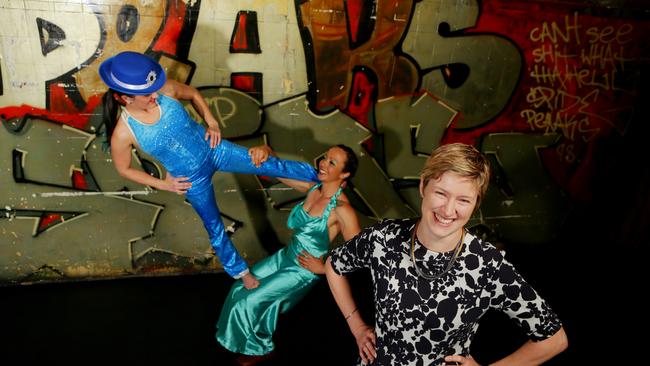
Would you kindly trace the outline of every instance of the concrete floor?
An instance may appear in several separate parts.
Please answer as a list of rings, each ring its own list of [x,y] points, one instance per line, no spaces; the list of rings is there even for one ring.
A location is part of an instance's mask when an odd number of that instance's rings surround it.
[[[0,288],[0,365],[51,364],[78,365],[232,365],[232,354],[221,347],[214,338],[215,325],[222,304],[232,280],[224,274],[203,274],[199,275],[111,280],[54,284],[44,284]],[[345,364],[355,358],[354,342],[339,314],[324,280],[293,310],[280,318],[276,338],[278,358],[270,364],[287,365],[298,364],[300,360],[311,360],[308,364],[336,365]]]
[[[43,284],[0,288],[0,366],[50,364],[81,365],[232,365],[233,356],[214,340],[214,328],[221,306],[232,280],[223,273],[179,276],[140,278],[53,284]],[[567,277],[567,269],[575,259],[569,251],[566,256],[550,263],[550,258],[538,253],[528,253],[523,257],[536,259],[523,270],[561,316],[571,342],[569,350],[545,365],[590,365],[589,359],[607,360],[633,346],[623,332],[608,332],[607,324],[617,327],[610,319],[611,312],[617,312],[622,322],[634,319],[641,305],[601,296],[597,274],[584,272]],[[280,317],[275,338],[279,357],[266,365],[352,365],[356,357],[355,345],[323,279],[298,306]],[[526,339],[516,325],[500,314],[489,313],[483,319],[473,345],[472,353],[478,360],[494,360],[513,350]],[[364,316],[371,318],[370,284],[368,276],[360,274],[352,278],[353,287],[360,296]],[[617,288],[621,291],[631,290],[633,284]],[[595,279],[590,283],[581,283],[588,278]],[[522,257],[515,256],[514,261],[522,261]]]
[[[45,284],[0,288],[0,333],[0,365],[32,365],[43,364],[82,365],[233,365],[233,355],[221,347],[214,339],[214,327],[224,298],[232,280],[223,273],[185,276],[142,278],[55,284]],[[276,334],[277,358],[266,365],[352,365],[356,357],[355,345],[323,279],[299,305],[280,318]],[[494,314],[485,318],[475,344],[476,352],[492,359],[525,340],[515,326],[506,319]],[[358,274],[352,281],[358,294],[370,288],[369,278]],[[372,317],[368,292],[361,303],[366,317]],[[560,360],[553,365],[564,364]]]

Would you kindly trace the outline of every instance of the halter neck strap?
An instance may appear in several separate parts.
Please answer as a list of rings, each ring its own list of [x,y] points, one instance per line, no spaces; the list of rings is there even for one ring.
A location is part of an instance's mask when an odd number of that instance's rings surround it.
[[[338,190],[336,191],[334,195],[332,195],[323,215],[324,216],[328,216],[331,211],[337,204],[338,198],[342,192],[343,188],[344,187],[339,186]]]
[[[333,207],[335,207],[337,203],[339,197],[343,190],[343,186],[339,186],[339,187],[335,193],[335,194],[330,197],[330,200],[324,211],[322,215],[324,217],[328,216]],[[317,183],[310,188],[308,192],[312,192],[313,190],[317,189],[322,186],[322,183]]]

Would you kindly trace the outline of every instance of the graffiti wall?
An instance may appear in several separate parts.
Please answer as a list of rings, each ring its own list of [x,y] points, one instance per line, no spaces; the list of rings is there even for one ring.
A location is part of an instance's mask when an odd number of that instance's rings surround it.
[[[647,65],[649,22],[616,9],[579,2],[484,0],[352,0],[344,1],[232,0],[95,0],[91,1],[2,0],[0,6],[0,182],[0,282],[4,284],[221,270],[199,218],[182,197],[123,180],[113,167],[101,118],[100,98],[106,90],[97,73],[100,62],[121,51],[132,50],[146,53],[160,62],[169,77],[198,87],[220,123],[225,138],[246,146],[267,142],[281,157],[314,162],[333,144],[343,143],[354,148],[360,158],[360,169],[347,192],[365,226],[385,217],[417,217],[419,208],[418,174],[427,154],[442,143],[463,142],[475,145],[490,157],[494,176],[488,195],[471,221],[473,229],[502,246],[537,246],[551,241],[573,206],[592,201],[590,187],[603,155],[603,141],[626,134],[635,117],[641,69]],[[229,234],[243,256],[253,264],[287,242],[290,234],[285,225],[288,212],[301,196],[274,180],[262,177],[217,173],[213,179],[217,198]],[[165,169],[146,153],[133,149],[134,166],[161,178]],[[199,122],[203,122],[188,103],[186,107]]]

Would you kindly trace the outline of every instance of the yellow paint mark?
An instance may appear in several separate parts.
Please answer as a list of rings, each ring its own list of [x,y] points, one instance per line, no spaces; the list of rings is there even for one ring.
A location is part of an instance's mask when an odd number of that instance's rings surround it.
[[[293,81],[288,79],[284,79],[283,82],[284,90],[284,94],[286,95],[290,95],[293,89]]]

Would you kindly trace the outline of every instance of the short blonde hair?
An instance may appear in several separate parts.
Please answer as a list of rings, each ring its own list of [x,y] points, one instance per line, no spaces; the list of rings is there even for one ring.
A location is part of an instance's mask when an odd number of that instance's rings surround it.
[[[473,146],[461,143],[452,143],[437,147],[427,159],[421,173],[424,188],[430,180],[440,178],[445,172],[451,172],[463,177],[469,178],[475,180],[478,190],[477,207],[488,189],[490,177],[490,166],[486,157]]]

